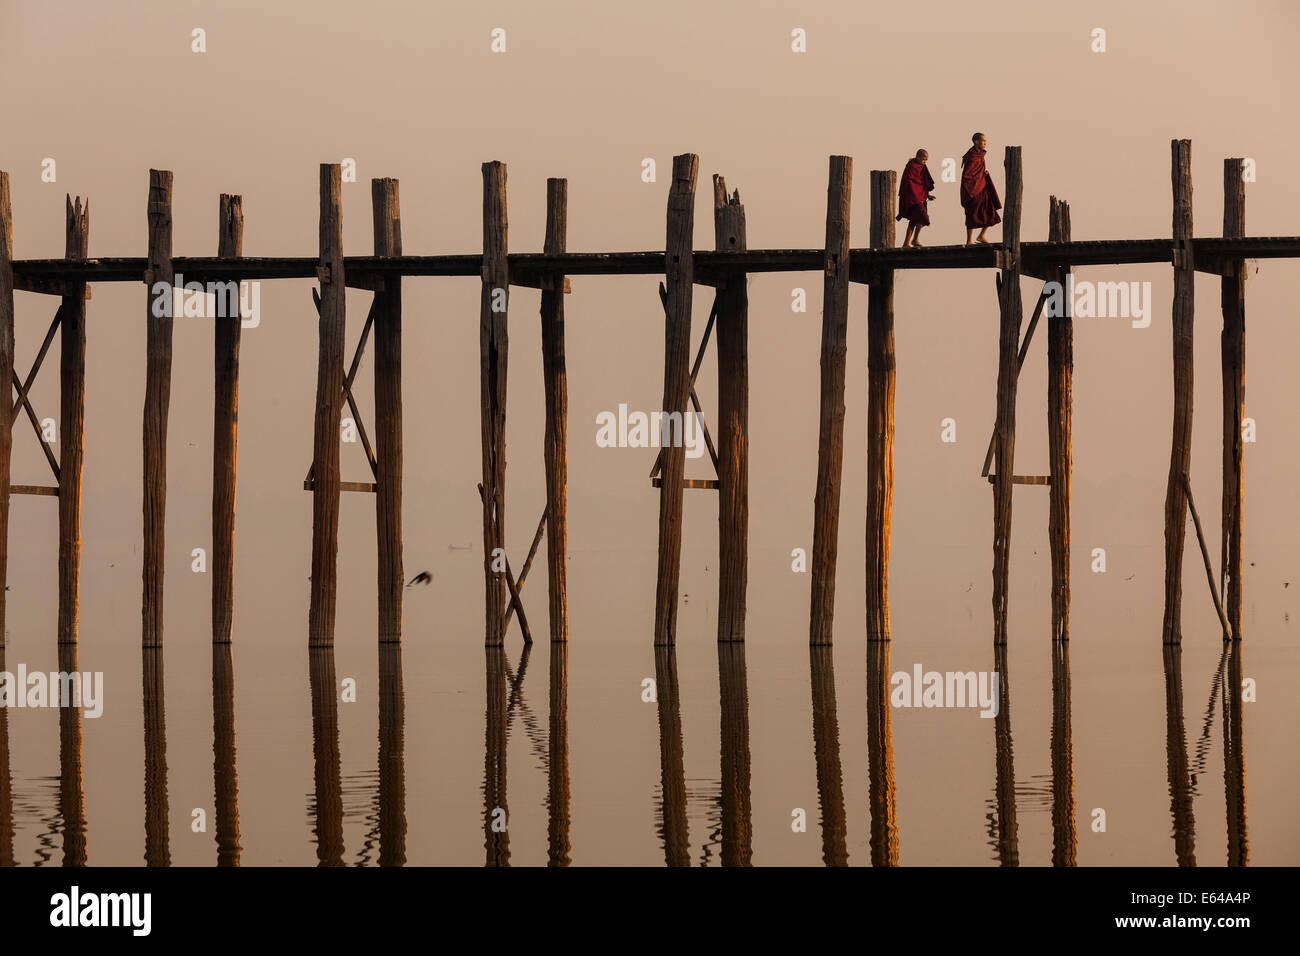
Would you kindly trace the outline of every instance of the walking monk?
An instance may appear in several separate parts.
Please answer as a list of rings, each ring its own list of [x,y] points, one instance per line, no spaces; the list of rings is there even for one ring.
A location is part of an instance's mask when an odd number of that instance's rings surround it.
[[[998,224],[1001,220],[997,210],[1002,206],[991,177],[985,168],[986,140],[984,134],[976,132],[972,137],[972,146],[963,157],[960,195],[965,214],[967,232],[966,245],[972,245],[972,235],[977,227],[980,231],[974,242],[987,243],[985,235],[988,227]]]
[[[919,234],[922,228],[930,224],[926,201],[936,198],[931,194],[934,182],[925,164],[928,160],[928,151],[919,148],[914,158],[908,161],[900,178],[897,221],[907,218],[909,222],[902,248],[914,247],[920,249]]]

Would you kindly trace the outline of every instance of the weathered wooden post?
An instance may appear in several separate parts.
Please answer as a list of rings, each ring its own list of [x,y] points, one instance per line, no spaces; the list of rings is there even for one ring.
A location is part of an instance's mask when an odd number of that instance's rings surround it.
[[[546,528],[550,633],[552,642],[566,642],[568,634],[567,609],[567,382],[564,307],[564,276],[555,275],[542,282],[540,317],[546,421],[544,443],[544,456],[547,497]],[[548,255],[564,254],[567,247],[567,179],[551,178],[547,180],[547,211],[544,253]]]
[[[1014,461],[1015,422],[1019,342],[1023,312],[1020,287],[1020,234],[1022,191],[1021,148],[1008,145],[1005,152],[1006,197],[1003,226],[1003,263],[1000,287],[1000,325],[996,428],[998,439],[997,473],[994,484],[994,541],[993,586],[994,644],[1006,644]]]
[[[142,642],[144,647],[162,646],[164,601],[166,482],[166,450],[172,359],[173,310],[175,303],[172,257],[172,172],[151,169],[147,211],[149,247],[146,281],[151,285],[147,297],[147,353],[143,427],[143,530],[142,591]]]
[[[718,641],[744,641],[747,581],[748,490],[748,315],[747,276],[742,272],[731,272],[717,291],[717,338],[719,430],[718,464],[719,512],[719,574]],[[728,198],[724,177],[714,175],[715,248],[720,252],[743,252],[747,250],[745,212],[737,191]]]
[[[78,283],[61,300],[60,409],[59,534],[59,585],[58,640],[60,644],[75,644],[78,638],[81,502],[84,450],[86,333],[86,284]],[[66,258],[70,261],[85,260],[88,248],[88,203],[66,199]]]
[[[1181,640],[1182,565],[1187,515],[1186,497],[1182,476],[1190,473],[1193,401],[1194,276],[1191,159],[1191,140],[1173,140],[1171,144],[1173,205],[1172,225],[1174,282],[1172,313],[1173,339],[1173,432],[1165,508],[1165,601],[1162,631],[1164,644],[1178,644]]]
[[[147,646],[142,649],[142,682],[144,757],[145,859],[148,867],[165,867],[171,864],[169,844],[169,810],[167,781],[165,704],[163,650],[162,646]]]
[[[346,324],[341,212],[341,167],[337,164],[320,164],[319,268],[319,343],[313,462],[313,535],[311,591],[309,615],[309,646],[333,647],[337,588],[337,560],[340,499],[340,434],[344,376],[343,363]]]
[[[212,658],[214,785],[215,834],[217,847],[217,867],[238,867],[241,851],[238,806],[238,785],[234,696],[233,651],[229,642],[213,642]]]
[[[0,384],[0,388],[6,396],[10,396],[13,375],[15,344],[12,258],[13,250],[12,215],[8,173],[0,171]],[[12,416],[9,412],[10,403],[7,397],[0,415],[0,648],[4,646],[6,634],[7,549],[12,445]],[[0,786],[7,786],[7,745],[0,753],[6,760],[5,777],[0,782]],[[7,837],[0,829],[0,843]]]
[[[483,247],[480,322],[482,465],[486,629],[485,642],[491,646],[501,646],[504,640],[505,580],[504,523],[505,441],[508,347],[507,313],[509,289],[507,241],[506,168],[500,161],[482,164],[483,186]]]
[[[374,376],[375,401],[377,570],[378,602],[378,639],[381,644],[401,642],[404,574],[402,520],[403,465],[402,402],[402,277],[396,274],[384,275],[382,290],[376,290],[374,314],[375,357]],[[371,180],[374,227],[374,253],[377,257],[402,256],[398,180],[389,178]]]
[[[1244,462],[1243,425],[1245,378],[1245,328],[1244,303],[1246,268],[1244,258],[1228,260],[1221,282],[1223,321],[1221,344],[1223,401],[1223,469],[1221,589],[1234,639],[1241,639],[1243,505],[1244,491]],[[1245,183],[1242,176],[1243,159],[1233,158],[1224,161],[1224,204],[1223,237],[1240,238],[1245,236]]]
[[[845,410],[844,395],[847,348],[847,318],[850,275],[850,228],[852,161],[848,156],[831,156],[829,168],[824,274],[818,462],[815,498],[810,615],[810,644],[832,644],[839,508]]]
[[[1048,315],[1048,426],[1050,469],[1049,505],[1049,540],[1052,575],[1052,637],[1054,642],[1068,640],[1070,604],[1070,563],[1072,452],[1071,448],[1073,352],[1072,305],[1066,290],[1071,267],[1067,264],[1054,269],[1053,278],[1061,287],[1061,312]],[[1050,200],[1049,242],[1071,242],[1069,205],[1053,196]]]
[[[892,503],[895,382],[894,318],[893,311],[894,275],[893,269],[877,269],[871,277],[868,293],[868,405],[867,462],[866,589],[867,629],[868,640],[889,640],[891,636],[889,604],[889,568]],[[872,249],[894,248],[897,172],[876,170],[870,174],[870,245]]]
[[[8,707],[0,708],[0,867],[11,867],[15,866],[14,847],[14,823],[12,777],[10,766],[8,720]],[[0,199],[7,199],[7,174],[0,173]],[[5,653],[5,644],[0,640],[0,670],[6,670]],[[8,259],[0,254],[0,263],[8,264]],[[0,588],[0,596],[4,590]]]
[[[661,420],[662,472],[659,519],[658,560],[654,644],[667,645],[674,644],[680,570],[685,451],[684,432],[690,386],[689,358],[691,315],[694,276],[693,249],[694,203],[699,157],[691,153],[674,156],[672,182],[668,196],[665,264],[666,272],[664,389]],[[673,421],[679,426],[674,434]]]
[[[232,638],[233,614],[234,534],[236,486],[239,357],[242,323],[238,279],[230,279],[234,293],[223,300],[228,314],[219,309],[214,321],[214,419],[212,531],[212,623],[214,644],[229,644]],[[241,196],[222,194],[219,200],[219,224],[218,257],[237,258],[242,256],[243,221]]]
[[[810,646],[810,676],[812,700],[813,731],[819,802],[820,806],[823,862],[828,866],[848,866],[847,827],[843,790],[833,657],[833,648],[825,646]]]

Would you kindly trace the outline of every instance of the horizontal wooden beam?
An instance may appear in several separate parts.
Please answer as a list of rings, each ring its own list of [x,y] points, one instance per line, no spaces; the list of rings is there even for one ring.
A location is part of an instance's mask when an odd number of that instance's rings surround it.
[[[55,497],[59,497],[59,488],[56,486],[43,486],[11,484],[10,489],[10,495],[29,495]]]
[[[1012,478],[1012,484],[1046,486],[1051,484],[1051,480],[1050,476],[1032,476],[1014,475]],[[994,484],[996,479],[996,475],[990,474],[986,478],[990,484]]]
[[[690,489],[705,489],[718,490],[719,484],[718,479],[693,479],[687,478],[683,480],[683,488]],[[656,488],[660,488],[663,480],[659,477],[653,477],[651,481],[652,486]]]
[[[340,481],[340,491],[345,492],[375,493],[377,488],[376,483],[358,482]],[[303,482],[304,490],[310,491],[314,490],[314,479],[308,479]]]
[[[78,281],[58,278],[38,278],[23,276],[14,276],[14,291],[23,291],[62,297],[76,295],[80,287],[84,287],[84,299],[89,301],[92,297],[91,286]]]
[[[1048,267],[1172,262],[1175,243],[1167,239],[1077,241],[1066,243],[1030,242],[1021,244],[1021,271],[1041,276]],[[663,251],[603,253],[509,254],[509,271],[532,283],[538,275],[662,275],[665,269]],[[854,281],[867,282],[877,269],[998,268],[1000,246],[987,244],[851,250],[850,271]],[[318,277],[320,265],[318,257],[174,257],[175,269],[189,281],[245,280]],[[723,252],[700,250],[693,253],[694,268],[706,283],[718,282],[728,273],[822,272],[824,249]],[[144,281],[147,260],[138,258],[61,259],[14,260],[15,288],[36,280],[95,281]],[[346,256],[344,265],[348,285],[364,283],[367,276],[481,276],[481,254],[428,256]],[[1300,258],[1300,237],[1245,237],[1192,239],[1195,258]]]

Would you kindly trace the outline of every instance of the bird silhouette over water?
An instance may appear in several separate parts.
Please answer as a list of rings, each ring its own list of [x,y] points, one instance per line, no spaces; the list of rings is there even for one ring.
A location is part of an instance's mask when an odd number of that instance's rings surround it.
[[[429,571],[423,571],[418,574],[408,583],[407,588],[409,588],[417,584],[428,585],[434,579]]]

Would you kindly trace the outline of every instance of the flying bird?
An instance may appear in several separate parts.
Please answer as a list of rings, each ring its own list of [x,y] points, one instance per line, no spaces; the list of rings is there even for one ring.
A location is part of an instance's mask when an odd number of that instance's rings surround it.
[[[431,573],[427,571],[422,571],[413,578],[407,586],[409,588],[417,584],[428,585],[433,580]]]

